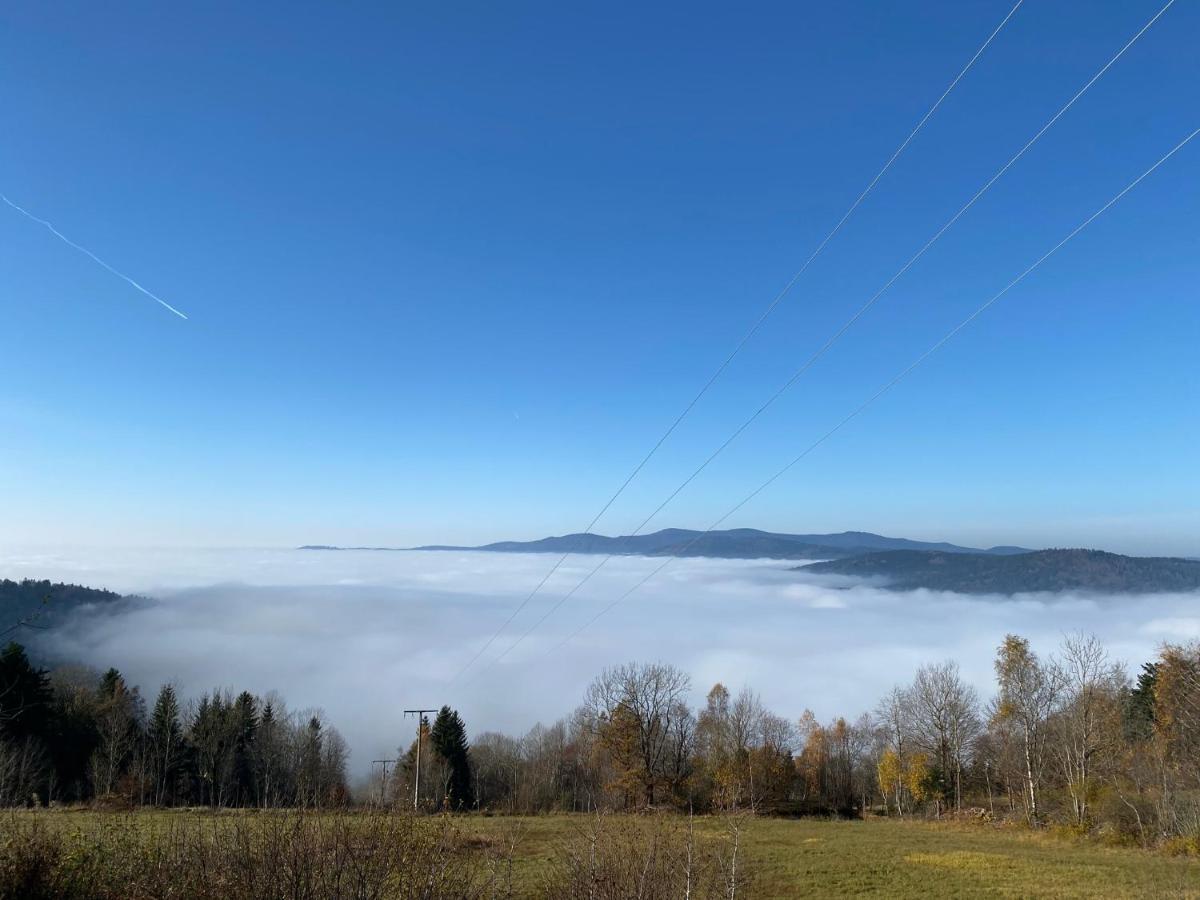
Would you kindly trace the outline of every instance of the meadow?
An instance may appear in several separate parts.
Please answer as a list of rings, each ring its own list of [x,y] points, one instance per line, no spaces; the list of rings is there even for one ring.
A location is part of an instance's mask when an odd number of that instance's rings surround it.
[[[7,813],[0,842],[0,897],[381,897],[572,897],[683,896],[682,859],[698,860],[688,886],[692,897],[727,896],[728,885],[735,882],[737,898],[794,898],[819,896],[1124,898],[1129,897],[1200,897],[1200,860],[1043,832],[981,824],[801,819],[610,815],[412,817],[358,813],[288,813],[44,810]],[[609,847],[608,869],[601,875],[566,871],[595,861],[598,838]],[[738,844],[736,880],[727,878],[734,830]]]
[[[1172,856],[1126,847],[1107,847],[1090,840],[1032,832],[1019,828],[878,819],[859,821],[757,818],[744,821],[742,831],[749,882],[744,896],[776,900],[822,896],[869,896],[901,898],[989,896],[994,897],[1116,898],[1141,897],[1200,897],[1200,858]],[[575,816],[545,816],[517,820],[521,836],[515,861],[518,887],[537,885],[539,875],[553,863],[556,848],[582,825]],[[515,822],[502,818],[472,819],[471,827],[480,835],[510,835]],[[697,828],[709,837],[724,834],[727,824],[718,817],[698,817]]]

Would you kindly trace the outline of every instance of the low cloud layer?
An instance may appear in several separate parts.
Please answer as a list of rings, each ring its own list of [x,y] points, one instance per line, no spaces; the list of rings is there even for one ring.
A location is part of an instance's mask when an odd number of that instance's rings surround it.
[[[1200,637],[1200,615],[1196,593],[1109,597],[1071,594],[985,597],[926,591],[890,592],[879,587],[804,576],[780,561],[679,560],[563,649],[551,649],[662,560],[617,558],[499,665],[484,667],[595,565],[596,557],[572,557],[471,671],[456,684],[452,678],[549,569],[549,556],[446,552],[180,551],[152,550],[0,554],[0,578],[48,578],[150,596],[157,602],[113,616],[89,617],[47,638],[55,654],[99,667],[118,666],[150,696],[168,679],[190,696],[215,687],[281,692],[293,707],[322,707],[351,743],[356,772],[409,739],[413,726],[400,715],[404,707],[456,706],[473,732],[492,728],[521,733],[537,721],[551,721],[575,708],[589,679],[605,666],[634,659],[670,661],[692,674],[697,702],[714,682],[755,687],[774,711],[793,718],[809,707],[821,718],[867,711],[892,684],[908,680],[920,664],[954,657],[984,697],[991,695],[993,650],[1006,632],[1018,632],[1048,652],[1071,630],[1093,631],[1134,671],[1161,642]]]

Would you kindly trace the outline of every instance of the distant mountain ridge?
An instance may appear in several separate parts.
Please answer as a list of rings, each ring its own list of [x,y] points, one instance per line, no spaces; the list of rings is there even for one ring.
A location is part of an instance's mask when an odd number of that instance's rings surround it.
[[[895,590],[930,589],[972,594],[1005,594],[1073,591],[1120,593],[1150,593],[1200,590],[1200,561],[1167,557],[1132,557],[1096,550],[1074,549],[1052,549],[1007,555],[947,553],[932,551],[898,550],[872,553],[796,567],[798,572],[884,579],[884,587]]]
[[[854,531],[829,534],[799,534],[777,533],[745,528],[706,532],[670,528],[643,535],[609,536],[591,533],[579,533],[527,541],[506,541],[477,546],[427,545],[409,549],[428,551],[470,551],[512,553],[557,553],[697,557],[736,559],[768,558],[789,560],[810,559],[837,559],[886,550],[926,550],[946,553],[1003,554],[1029,552],[1018,547],[995,547],[985,550],[940,542],[928,542],[882,536],[868,532]],[[314,550],[344,549],[328,545],[307,545],[299,549]],[[402,548],[358,547],[353,549],[393,550]]]
[[[299,549],[316,550],[365,549],[514,553],[597,554],[734,559],[821,560],[794,568],[801,573],[838,575],[881,582],[881,586],[896,590],[923,588],[971,594],[1007,594],[1070,591],[1136,593],[1200,590],[1200,561],[1167,557],[1132,557],[1096,550],[1033,550],[1009,545],[985,549],[891,537],[860,531],[823,534],[789,534],[742,528],[707,532],[670,528],[648,534],[612,536],[592,533],[578,533],[526,541],[503,541],[477,546],[429,545],[412,548],[364,547],[344,548],[328,545],[308,545]]]

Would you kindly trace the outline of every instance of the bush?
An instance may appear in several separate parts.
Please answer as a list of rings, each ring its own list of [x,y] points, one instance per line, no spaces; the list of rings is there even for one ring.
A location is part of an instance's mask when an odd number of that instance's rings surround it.
[[[73,831],[49,827],[36,818],[13,816],[0,847],[0,900],[27,898],[37,900],[165,900],[170,897],[203,900],[391,900],[467,900],[498,896],[484,853],[467,846],[460,831],[447,819],[420,819],[404,814],[328,815],[287,812],[250,817],[174,814],[151,818],[131,816],[103,819],[86,829]]]
[[[1200,836],[1192,835],[1188,836],[1170,838],[1163,843],[1163,850],[1170,856],[1200,856]]]
[[[59,896],[54,889],[55,875],[62,863],[63,845],[61,834],[36,824],[32,827],[22,828],[5,827],[0,843],[0,900],[23,898],[37,900]]]
[[[692,827],[691,819],[655,814],[638,819],[623,818],[618,824],[605,815],[597,815],[556,853],[556,864],[542,887],[541,895],[548,900],[583,898],[590,900],[673,900],[682,896],[703,900],[736,897],[748,883],[740,843],[744,818],[728,818],[726,832],[721,838],[701,838]]]

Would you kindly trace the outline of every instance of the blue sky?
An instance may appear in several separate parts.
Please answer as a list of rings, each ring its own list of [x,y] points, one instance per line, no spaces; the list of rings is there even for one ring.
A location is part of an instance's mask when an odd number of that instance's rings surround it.
[[[8,207],[0,207],[0,498],[0,540],[48,544],[285,545],[312,541],[393,544],[531,537],[580,529],[614,489],[1012,5],[992,1],[914,4],[353,4],[37,4],[6,10],[0,36],[0,190],[191,316],[181,321]],[[861,529],[979,544],[1088,545],[1131,552],[1200,554],[1199,230],[1200,140],[1173,159],[909,379],[738,515],[732,524],[801,531]],[[661,516],[658,525],[702,527],[830,426],[1200,124],[1200,7],[1180,0],[971,212],[782,400]],[[886,279],[1160,7],[1162,2],[1027,2],[746,351],[598,527],[627,532]]]

